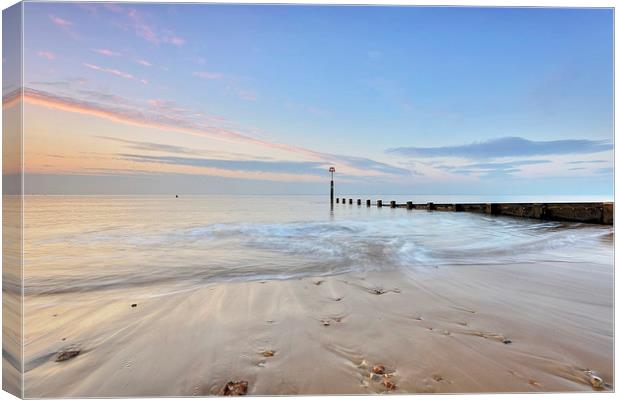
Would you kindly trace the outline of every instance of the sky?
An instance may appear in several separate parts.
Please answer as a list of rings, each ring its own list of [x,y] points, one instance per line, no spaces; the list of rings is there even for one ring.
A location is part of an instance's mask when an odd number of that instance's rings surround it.
[[[24,153],[26,192],[48,194],[227,193],[264,194],[321,194],[329,190],[329,167],[334,165],[337,193],[613,196],[613,14],[611,9],[309,6],[101,3],[28,3],[24,7]],[[11,107],[9,88],[4,87],[4,108]]]

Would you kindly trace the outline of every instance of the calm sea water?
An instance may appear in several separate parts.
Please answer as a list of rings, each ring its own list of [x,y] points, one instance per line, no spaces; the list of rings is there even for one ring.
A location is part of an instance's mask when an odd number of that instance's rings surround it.
[[[337,274],[346,272],[395,268],[419,272],[438,266],[462,266],[470,264],[534,263],[552,261],[609,265],[613,264],[613,228],[606,226],[541,221],[467,213],[435,212],[335,204],[331,211],[326,196],[147,196],[28,196],[25,201],[25,294],[66,293],[152,285],[172,288],[187,287],[231,280],[283,279],[295,277]],[[444,201],[480,201],[475,198],[435,196],[431,199],[389,195],[383,200]]]

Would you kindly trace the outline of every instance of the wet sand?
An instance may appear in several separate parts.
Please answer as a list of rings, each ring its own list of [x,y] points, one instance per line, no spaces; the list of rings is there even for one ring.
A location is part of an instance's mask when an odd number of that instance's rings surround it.
[[[613,389],[613,270],[608,264],[539,264],[459,266],[338,275],[328,277],[212,284],[199,289],[159,295],[160,290],[155,288],[62,295],[29,296],[26,301],[26,397],[43,397],[217,395],[228,381],[248,381],[248,395],[418,393],[591,391]],[[80,354],[63,361],[56,361],[60,351],[78,349]],[[603,388],[593,388],[591,381],[593,374],[603,379]],[[381,364],[386,370],[373,376],[372,368]]]

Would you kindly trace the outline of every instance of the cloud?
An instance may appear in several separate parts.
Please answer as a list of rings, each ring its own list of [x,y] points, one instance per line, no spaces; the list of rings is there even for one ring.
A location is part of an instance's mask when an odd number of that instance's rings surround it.
[[[134,103],[127,99],[127,98],[110,93],[93,90],[83,89],[78,89],[77,92],[86,96],[92,99],[102,103],[106,103],[112,105],[131,105]]]
[[[73,39],[77,39],[78,35],[72,30],[73,23],[69,21],[52,14],[50,14],[49,17],[52,23],[63,30],[70,35]]]
[[[111,50],[107,49],[91,49],[92,51],[105,56],[112,57],[116,57],[121,55],[121,53],[115,52]]]
[[[361,157],[357,157],[341,155],[333,155],[337,159],[343,160],[349,164],[361,169],[366,169],[384,172],[388,174],[399,175],[404,176],[412,174],[412,171],[408,169],[397,167],[384,163],[379,162],[371,159]]]
[[[598,160],[584,160],[570,161],[566,163],[569,164],[581,164],[598,163],[604,163],[608,161],[604,160],[596,159]]]
[[[164,164],[223,169],[238,171],[248,171],[273,173],[314,174],[320,174],[324,175],[326,166],[325,162],[299,161],[272,161],[250,160],[230,160],[203,158],[168,156],[151,156],[135,154],[119,154],[120,157],[126,160],[148,163],[160,163]]]
[[[194,119],[187,116],[195,114],[193,110],[176,111],[166,108],[156,108],[152,109],[127,106],[123,104],[105,104],[67,96],[55,95],[44,91],[25,88],[24,93],[24,101],[29,103],[54,109],[94,116],[116,122],[139,127],[159,129],[170,132],[174,132],[209,138],[223,142],[258,146],[269,149],[290,153],[296,157],[302,156],[319,162],[323,165],[330,164],[349,176],[357,176],[361,177],[394,175],[401,176],[407,171],[365,158],[341,156],[317,151],[306,148],[288,144],[268,141],[255,138],[231,129],[215,126],[203,119]]]
[[[139,60],[135,60],[136,62],[137,63],[147,67],[151,67],[153,65],[149,61],[141,59],[137,59]]]
[[[167,30],[163,32],[162,40],[164,43],[168,43],[176,46],[179,47],[184,45],[186,41],[182,38],[174,34],[173,32]]]
[[[586,154],[612,150],[613,146],[609,141],[603,140],[574,139],[545,141],[534,141],[518,137],[505,137],[462,145],[434,147],[403,147],[388,149],[387,153],[410,157],[460,157],[470,159],[486,159],[504,157],[522,157],[544,155],[579,154]]]
[[[126,18],[126,22],[119,25],[124,29],[131,29],[139,37],[151,43],[157,44],[164,43],[173,45],[178,47],[182,46],[186,43],[185,39],[177,35],[170,30],[159,30],[152,21],[150,14],[138,11],[136,8],[126,8],[117,4],[107,4],[103,6],[109,11],[116,14],[124,15]]]
[[[49,51],[38,51],[37,54],[40,57],[45,58],[49,60],[54,60],[55,58],[55,54]]]
[[[211,80],[221,79],[223,76],[223,74],[218,72],[202,71],[196,71],[198,72],[193,72],[193,75],[200,78],[204,79]]]
[[[479,174],[485,174],[485,176],[504,176],[521,171],[521,166],[543,164],[547,164],[551,162],[550,160],[523,160],[519,161],[498,162],[476,163],[456,166],[446,165],[436,165],[436,168],[449,172],[462,175]]]
[[[106,72],[114,75],[120,77],[127,79],[134,79],[133,75],[120,71],[116,69],[101,67],[97,65],[87,63],[83,63],[83,65],[91,69]]]
[[[105,136],[96,136],[96,137],[110,141],[113,141],[126,144],[126,147],[135,150],[152,151],[165,152],[177,154],[189,154],[196,155],[201,153],[196,150],[181,146],[171,145],[151,142],[135,141],[111,137]]]
[[[150,24],[146,22],[144,17],[135,9],[129,9],[125,14],[131,22],[131,27],[133,28],[136,35],[150,42],[154,43],[159,44],[160,40],[154,29]]]
[[[273,160],[272,158],[264,157],[251,157],[245,154],[230,152],[208,150],[192,148],[182,146],[165,144],[153,142],[137,141],[107,136],[95,136],[97,138],[125,144],[124,148],[135,150],[154,152],[162,152],[180,155],[206,156],[216,158],[229,158],[227,159],[242,158],[246,159],[251,158],[257,160]]]
[[[50,13],[49,17],[53,24],[62,28],[66,28],[72,26],[73,24],[69,21],[61,18],[51,14]]]

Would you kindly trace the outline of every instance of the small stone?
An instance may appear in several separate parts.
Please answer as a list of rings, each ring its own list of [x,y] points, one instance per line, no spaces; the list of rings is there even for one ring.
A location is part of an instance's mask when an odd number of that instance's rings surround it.
[[[324,326],[330,326],[330,321],[328,320],[321,320],[321,322],[323,325]]]
[[[68,349],[59,352],[56,357],[55,362],[62,362],[73,358],[79,355],[81,351],[82,350],[76,349]]]
[[[502,342],[504,344],[510,344],[513,342],[509,339],[503,339]]]
[[[275,351],[271,350],[266,350],[259,353],[265,357],[273,357],[275,355]]]
[[[133,308],[137,307],[137,305],[138,304],[134,303],[132,304],[131,305],[132,309]]]
[[[228,396],[239,396],[247,394],[248,385],[248,381],[229,381],[220,391],[219,395]]]
[[[381,364],[377,364],[372,367],[372,371],[373,373],[382,375],[385,374],[386,368],[385,370],[385,366]]]
[[[394,390],[397,388],[396,384],[389,379],[390,378],[385,377],[382,381],[381,383],[389,390]]]
[[[603,379],[597,376],[593,375],[591,375],[590,380],[590,384],[591,384],[593,388],[601,388],[604,386],[604,382]]]

